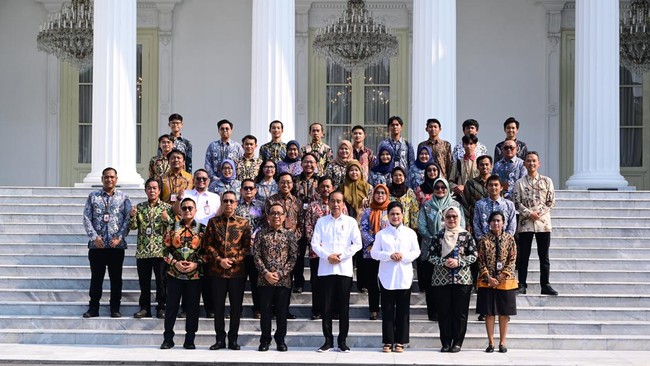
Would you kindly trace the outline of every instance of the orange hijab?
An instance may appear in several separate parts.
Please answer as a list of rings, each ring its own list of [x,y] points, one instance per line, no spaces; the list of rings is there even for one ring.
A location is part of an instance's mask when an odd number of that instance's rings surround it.
[[[377,184],[374,188],[372,192],[372,200],[370,206],[370,215],[369,220],[374,234],[377,234],[380,229],[382,214],[387,208],[391,201],[389,197],[389,191],[386,185],[382,184]],[[379,203],[374,200],[375,193],[378,189],[382,189],[386,194],[386,199],[383,203]]]

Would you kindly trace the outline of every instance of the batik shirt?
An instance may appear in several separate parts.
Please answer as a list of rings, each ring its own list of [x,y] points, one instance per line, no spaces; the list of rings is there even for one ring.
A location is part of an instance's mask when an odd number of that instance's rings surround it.
[[[152,157],[149,164],[149,178],[153,178],[159,181],[162,181],[164,175],[169,172],[170,168],[167,158],[160,155]]]
[[[403,224],[417,232],[418,226],[419,205],[417,199],[413,190],[409,188],[406,194],[398,198],[390,195],[390,200],[399,202],[403,208]]]
[[[472,285],[473,281],[470,268],[470,265],[475,262],[477,257],[476,244],[469,232],[463,232],[459,233],[455,248],[446,256],[442,257],[442,241],[444,240],[445,228],[437,233],[431,241],[428,252],[428,260],[434,265],[431,286],[460,285]],[[459,259],[459,267],[455,268],[450,268],[443,266],[447,258]]]
[[[177,138],[172,135],[168,135],[174,145],[174,149],[179,150],[186,154],[185,161],[185,169],[188,173],[192,174],[192,146],[191,142],[187,139],[180,136]],[[158,151],[158,155],[162,155],[162,151],[159,146]]]
[[[204,167],[208,173],[211,180],[212,181],[216,180],[219,170],[221,162],[225,159],[229,159],[235,162],[239,160],[244,154],[242,146],[237,142],[230,140],[224,142],[221,140],[217,140],[210,143],[206,151]]]
[[[335,162],[329,164],[326,170],[325,176],[329,176],[332,180],[333,187],[337,188],[342,185],[345,179],[345,175],[347,167],[347,165],[341,165]]]
[[[240,197],[241,181],[237,179],[234,179],[227,183],[218,178],[216,180],[212,181],[209,186],[208,190],[221,196],[227,191],[231,191],[235,193],[237,200]]]
[[[428,146],[431,150],[434,156],[434,160],[438,163],[442,171],[440,176],[445,178],[449,177],[450,170],[451,170],[452,155],[451,144],[447,141],[443,140],[439,139],[431,140],[429,139],[418,144],[417,151],[419,151],[422,146]]]
[[[516,231],[517,222],[516,221],[516,212],[514,203],[511,201],[500,197],[495,201],[488,197],[486,197],[476,202],[472,223],[473,233],[475,238],[479,239],[489,231],[489,224],[488,220],[491,213],[499,211],[502,212],[505,217],[504,227],[503,230],[509,234],[514,235]]]
[[[379,184],[389,185],[392,184],[392,176],[390,172],[387,173],[375,172],[371,170],[369,173],[368,181],[371,185],[375,186]]]
[[[185,190],[189,190],[193,189],[193,178],[190,174],[185,171],[181,170],[179,174],[170,171],[163,177],[162,182],[162,190],[160,198],[161,199],[166,202],[171,202],[171,196],[172,194],[176,195]]]
[[[394,167],[402,167],[407,172],[409,171],[410,167],[415,161],[415,156],[413,148],[411,144],[402,137],[401,136],[399,140],[395,141],[390,138],[382,141],[376,151],[381,151],[382,144],[388,145],[392,148],[394,153],[393,155]]]
[[[513,200],[512,195],[514,191],[516,181],[525,176],[527,173],[523,160],[515,156],[512,160],[507,160],[504,158],[495,163],[493,170],[493,174],[499,175],[501,181],[503,185],[503,194],[505,198]]]
[[[292,271],[296,263],[298,255],[298,249],[297,238],[292,231],[282,228],[275,230],[271,228],[263,228],[256,236],[255,241],[254,260],[256,268],[259,272],[258,279],[258,286],[270,286],[291,288],[292,284]],[[277,273],[279,277],[279,281],[274,284],[270,284],[265,277],[265,273],[273,272]]]
[[[169,264],[169,268],[168,275],[181,280],[198,280],[202,275],[202,265],[203,263],[201,241],[205,231],[205,226],[193,220],[189,227],[185,226],[181,221],[176,221],[173,225],[172,230],[167,233],[165,237],[165,245],[164,256],[165,262]],[[195,270],[187,273],[180,272],[174,265],[177,261],[186,261],[193,262],[198,264]]]
[[[463,143],[461,142],[454,147],[452,154],[452,161],[455,160],[462,160],[465,154],[464,150]],[[475,153],[475,157],[479,157],[483,155],[488,155],[488,151],[486,146],[482,143],[479,141],[476,146]]]
[[[528,151],[526,143],[517,139],[513,141],[515,141],[517,145],[517,152],[516,156],[524,160],[526,155]],[[503,158],[502,151],[503,146],[505,142],[506,141],[501,141],[503,142],[500,142],[495,146],[494,157],[493,161],[498,161],[502,159]]]
[[[271,196],[278,192],[278,184],[274,179],[269,182],[262,181],[256,184],[257,193],[255,198],[260,201],[264,202]]]
[[[305,233],[305,237],[308,243],[311,243],[311,238],[312,238],[315,226],[318,219],[325,216],[330,214],[330,210],[328,204],[324,203],[321,198],[309,204],[308,208],[305,212],[304,222]],[[309,254],[309,258],[317,258],[317,255],[310,249]],[[348,215],[347,209],[344,204],[342,208],[342,214]]]
[[[114,238],[120,238],[120,242],[116,248],[121,249],[126,249],[127,245],[125,238],[129,232],[129,215],[132,208],[132,204],[128,196],[121,191],[115,190],[112,195],[107,194],[103,189],[97,191],[91,192],[88,197],[84,208],[83,219],[84,227],[87,234],[90,239],[88,243],[88,248],[92,249],[96,248],[94,242],[97,237],[102,237],[104,244],[104,248],[110,248],[110,241]]]
[[[493,232],[489,232],[479,240],[477,261],[478,265],[478,287],[483,288],[490,287],[486,280],[488,276],[499,280],[498,290],[508,290],[517,288],[515,269],[517,254],[517,248],[514,237],[510,234],[503,232],[497,237]],[[503,266],[501,270],[497,270],[497,262],[501,262]],[[497,257],[496,248],[498,244],[500,250]]]
[[[278,162],[277,164],[277,168],[278,174],[280,174],[286,172],[290,173],[292,177],[296,177],[301,174],[303,170],[302,168],[302,164],[300,160],[291,163],[287,163],[283,161]]]
[[[249,204],[242,198],[238,200],[238,204],[235,210],[235,215],[242,217],[248,220],[250,224],[253,236],[260,229],[261,225],[264,207],[263,203],[256,199],[253,199]]]
[[[298,198],[289,193],[286,197],[280,193],[276,193],[276,194],[268,198],[265,203],[263,214],[262,226],[267,228],[268,224],[266,215],[272,204],[277,203],[281,204],[283,206],[285,214],[285,219],[283,227],[294,232],[297,238],[300,238],[302,234],[303,223],[303,213],[302,202],[299,201]]]
[[[364,210],[363,214],[361,216],[360,225],[360,229],[362,241],[362,252],[363,258],[367,259],[371,258],[370,252],[374,243],[376,234],[372,228],[370,221],[371,208],[369,208]],[[381,215],[380,224],[380,230],[385,228],[389,226],[390,224],[387,211],[383,210]]]
[[[264,160],[271,160],[277,163],[285,158],[287,148],[286,143],[282,142],[278,143],[279,142],[269,142],[262,145],[259,150],[259,156]]]
[[[294,182],[294,188],[293,193],[303,205],[303,208],[306,209],[308,204],[314,201],[319,199],[318,186],[318,176],[314,173],[311,178],[307,178],[301,173]]]
[[[224,278],[241,278],[245,276],[244,257],[250,253],[251,239],[251,226],[247,219],[235,215],[228,217],[224,215],[220,215],[210,219],[202,242],[202,246],[205,252],[205,257],[206,261],[209,265],[208,270],[208,275]],[[224,269],[220,264],[222,259],[232,259],[233,263],[232,267],[228,269]]]
[[[555,204],[555,197],[554,188],[552,180],[548,177],[537,174],[534,178],[527,175],[517,181],[514,192],[514,200],[515,206],[519,214],[518,232],[552,232],[551,217],[550,213]],[[534,221],[529,218],[532,211],[540,212],[540,218]]]
[[[322,142],[312,142],[309,144],[301,147],[301,156],[303,156],[307,153],[313,153],[317,157],[318,169],[319,172],[324,172],[333,159],[333,153],[331,147],[326,144]]]
[[[408,173],[408,177],[407,184],[408,187],[414,190],[418,187],[423,183],[425,174],[425,170],[423,169],[418,168],[415,164],[413,164],[410,169]]]
[[[260,167],[262,163],[262,159],[254,157],[248,158],[242,156],[240,160],[236,161],[236,175],[238,179],[242,181],[245,179],[255,179],[259,171]]]
[[[373,167],[375,162],[375,157],[373,151],[369,148],[365,146],[361,149],[357,149],[353,147],[353,158],[361,163],[363,176],[367,178],[369,175],[369,169]]]
[[[136,207],[136,215],[129,220],[129,226],[131,230],[138,229],[137,238],[137,246],[135,255],[136,259],[157,258],[162,258],[165,245],[164,242],[164,236],[172,227],[174,223],[174,216],[172,206],[159,199],[153,206],[147,201],[139,203]],[[163,212],[167,212],[167,219],[163,219]]]

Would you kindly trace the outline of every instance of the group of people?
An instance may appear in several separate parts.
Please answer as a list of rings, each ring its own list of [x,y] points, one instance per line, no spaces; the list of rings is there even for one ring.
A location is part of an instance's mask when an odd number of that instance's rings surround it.
[[[381,312],[383,352],[403,352],[409,342],[410,300],[416,264],[419,290],[425,293],[428,319],[439,322],[441,352],[460,352],[465,337],[471,292],[477,288],[477,312],[485,322],[489,345],[485,352],[494,352],[494,321],[498,317],[500,336],[498,352],[506,352],[507,321],[516,313],[516,293],[526,294],[528,261],[534,236],[540,261],[541,294],[558,295],[549,282],[550,211],[554,204],[553,181],[539,174],[540,157],[517,138],[520,123],[511,117],[504,122],[505,140],[496,145],[493,158],[478,140],[479,123],[472,119],[464,121],[462,142],[454,147],[439,137],[443,125],[436,119],[429,119],[425,127],[430,137],[415,149],[402,136],[403,120],[397,116],[388,118],[389,137],[378,145],[376,154],[364,145],[365,131],[361,125],[352,128],[351,141],[341,140],[335,153],[323,142],[324,130],[319,122],[309,127],[310,142],[301,146],[298,141],[282,142],[283,124],[278,120],[270,122],[271,141],[260,146],[257,157],[257,137],[247,134],[240,144],[230,139],[234,123],[223,119],[216,124],[221,138],[207,147],[204,168],[191,171],[192,143],[181,135],[183,119],[176,113],[169,117],[170,133],[159,137],[159,153],[150,160],[150,176],[145,185],[146,201],[133,206],[125,194],[116,189],[117,171],[107,167],[102,174],[103,189],[90,194],[84,212],[84,224],[89,237],[89,258],[91,269],[90,306],[84,317],[98,317],[104,274],[107,267],[111,281],[110,316],[120,317],[121,275],[128,230],[138,230],[136,260],[141,292],[136,318],[151,317],[151,272],[156,280],[156,316],[166,321],[161,349],[173,348],[175,318],[186,317],[185,348],[193,349],[202,299],[207,317],[214,318],[216,341],[209,349],[239,349],[238,336],[245,285],[250,280],[254,317],[260,320],[261,333],[259,351],[267,351],[273,339],[279,351],[286,351],[287,319],[296,318],[290,311],[291,292],[303,292],[306,254],[311,268],[312,320],[321,320],[325,341],[318,352],[327,352],[335,346],[331,319],[339,319],[338,350],[348,352],[349,302],[356,267],[357,291],[368,294],[369,319],[377,320]],[[230,308],[228,333],[225,329],[225,300],[228,296]],[[271,320],[276,316],[277,330],[271,336]]]

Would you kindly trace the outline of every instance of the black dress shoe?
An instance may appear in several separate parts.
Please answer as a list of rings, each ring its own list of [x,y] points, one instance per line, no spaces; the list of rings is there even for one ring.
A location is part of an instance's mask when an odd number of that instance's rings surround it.
[[[301,287],[297,287],[293,289],[293,293],[299,294],[303,292],[303,288]]]
[[[317,351],[321,353],[328,352],[333,348],[332,344],[328,343],[326,343],[322,345]]]
[[[349,353],[351,351],[349,345],[348,347],[346,343],[339,343],[339,351],[345,353]]]
[[[210,350],[217,350],[226,348],[225,342],[222,341],[218,341],[209,347]]]
[[[82,318],[87,318],[98,317],[99,315],[99,314],[98,310],[94,309],[88,309],[82,316],[84,317]]]
[[[120,312],[118,311],[111,311],[111,318],[120,318],[122,316]]]
[[[173,341],[168,341],[166,340],[161,344],[160,349],[169,349],[174,347],[175,345]]]
[[[135,313],[134,313],[133,317],[137,319],[139,319],[152,316],[150,312],[144,309],[143,309],[139,311]]]
[[[526,289],[525,285],[519,284],[519,286],[516,291],[517,294],[526,294]]]
[[[157,315],[155,316],[159,319],[164,319],[165,317],[165,310],[157,310]]]
[[[186,318],[186,313],[183,311],[182,311],[178,313],[177,318]]]
[[[377,320],[378,316],[378,313],[376,312],[370,312],[369,320]]]
[[[188,349],[196,349],[196,347],[194,343],[185,343],[184,345],[183,343],[183,348]]]
[[[451,348],[449,347],[451,346],[443,345],[440,350],[441,353],[449,353]]]
[[[231,350],[240,350],[241,348],[238,344],[237,342],[229,342],[228,348]]]
[[[555,290],[549,285],[544,285],[541,290],[541,294],[554,296],[558,295],[558,292]]]
[[[499,352],[502,353],[507,353],[508,350],[507,349],[505,345],[501,345],[500,343],[499,348]]]
[[[292,319],[292,320],[297,318],[297,316],[291,313],[287,313],[287,319]]]
[[[486,353],[493,353],[494,351],[494,347],[493,345],[489,345],[485,350]]]
[[[277,346],[277,350],[281,352],[285,352],[288,351],[288,348],[286,344],[284,343],[279,343]]]
[[[311,316],[311,320],[318,320],[322,319],[320,314],[315,314]]]
[[[455,345],[451,347],[450,352],[453,353],[457,353],[461,351],[461,346],[457,345]]]
[[[258,348],[258,351],[263,352],[265,352],[269,350],[269,343],[261,343]]]
[[[206,314],[206,318],[213,319],[215,318],[215,313],[211,312],[209,312]]]
[[[486,315],[484,314],[480,314],[478,317],[478,321],[485,321],[486,317]]]

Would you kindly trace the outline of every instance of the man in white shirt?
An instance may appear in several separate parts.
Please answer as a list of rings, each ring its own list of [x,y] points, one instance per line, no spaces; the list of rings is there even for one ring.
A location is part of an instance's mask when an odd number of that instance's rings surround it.
[[[349,327],[349,303],[353,272],[352,256],[362,248],[360,231],[356,220],[349,216],[342,214],[344,203],[343,193],[336,191],[330,194],[328,202],[330,214],[321,218],[317,221],[311,241],[312,250],[319,256],[318,274],[323,300],[322,326],[325,342],[317,351],[326,352],[333,348],[332,315],[334,302],[338,306],[339,324],[338,347],[341,352],[349,352],[350,350],[346,343]]]

